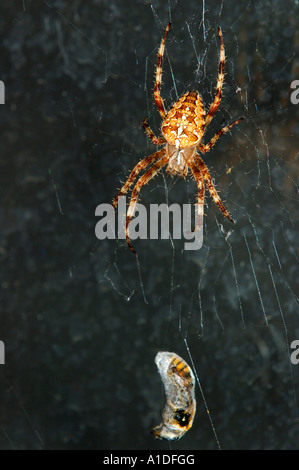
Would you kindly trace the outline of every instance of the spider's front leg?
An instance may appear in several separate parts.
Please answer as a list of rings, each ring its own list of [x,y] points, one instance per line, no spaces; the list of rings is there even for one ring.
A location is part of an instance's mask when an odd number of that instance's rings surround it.
[[[163,58],[165,47],[166,38],[171,25],[170,23],[169,23],[166,29],[162,40],[160,46],[158,54],[155,83],[154,94],[156,104],[162,118],[164,119],[166,115],[164,103],[160,93],[161,89],[162,77],[162,68]]]
[[[222,89],[224,80],[225,58],[225,51],[223,41],[221,28],[219,26],[218,28],[218,32],[220,43],[220,59],[219,64],[218,77],[216,89],[216,94],[213,102],[206,117],[205,122],[206,126],[208,126],[217,111],[221,101],[222,95]]]

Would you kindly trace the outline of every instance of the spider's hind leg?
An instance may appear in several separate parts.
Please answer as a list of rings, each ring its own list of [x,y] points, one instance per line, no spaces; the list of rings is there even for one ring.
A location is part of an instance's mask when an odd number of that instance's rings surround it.
[[[146,157],[143,159],[135,166],[126,182],[123,186],[119,192],[115,197],[113,201],[113,207],[116,207],[118,203],[119,198],[127,193],[130,188],[140,172],[149,166],[149,165],[158,160],[164,155],[164,150],[162,149],[157,152],[151,155]]]
[[[193,176],[197,183],[198,187],[198,196],[197,217],[198,215],[197,222],[194,231],[202,229],[203,223],[204,209],[205,189],[203,176],[201,172],[193,162],[189,162],[189,166],[191,170]]]
[[[214,201],[217,205],[223,214],[233,223],[235,223],[234,219],[231,216],[222,202],[220,197],[214,185],[208,169],[204,162],[203,161],[198,154],[195,157],[195,163],[198,168],[201,172],[203,176],[205,182]]]
[[[169,159],[165,149],[161,149],[161,157],[164,153],[164,156],[150,168],[140,177],[135,186],[132,192],[130,203],[127,213],[125,228],[126,232],[126,237],[128,245],[131,251],[135,254],[137,253],[132,246],[130,242],[129,231],[129,225],[134,215],[138,200],[138,198],[141,188],[146,184],[160,171],[162,167],[166,165]]]

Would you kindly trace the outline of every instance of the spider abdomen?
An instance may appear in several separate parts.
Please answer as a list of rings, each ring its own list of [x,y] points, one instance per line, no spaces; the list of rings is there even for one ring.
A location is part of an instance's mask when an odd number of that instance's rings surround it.
[[[167,115],[162,124],[162,133],[169,144],[181,149],[188,147],[197,145],[203,136],[205,124],[205,112],[201,98],[198,92],[192,91],[184,94],[174,105]]]

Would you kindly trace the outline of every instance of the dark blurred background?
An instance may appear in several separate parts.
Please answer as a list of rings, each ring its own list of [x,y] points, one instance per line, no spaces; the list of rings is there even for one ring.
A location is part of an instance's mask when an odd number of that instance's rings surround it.
[[[0,13],[0,79],[5,83],[5,104],[0,106],[1,131],[0,150],[1,177],[1,297],[0,338],[5,344],[6,364],[0,366],[0,449],[170,449],[167,442],[154,440],[149,430],[161,420],[163,388],[153,359],[159,350],[172,350],[194,364],[217,435],[216,439],[199,387],[196,391],[198,406],[194,427],[179,441],[171,444],[172,449],[217,449],[217,437],[222,449],[297,449],[299,445],[299,367],[290,363],[290,343],[299,337],[298,292],[298,106],[290,103],[291,81],[299,79],[298,1],[274,0],[205,2],[193,1],[132,0],[50,1],[1,1]],[[216,26],[222,27],[227,58],[225,90],[220,108],[207,133],[206,140],[227,123],[245,115],[245,121],[228,133],[205,158],[220,192],[237,223],[233,228],[207,195],[203,248],[198,251],[183,251],[183,241],[135,240],[138,260],[121,240],[97,240],[95,209],[100,203],[110,203],[131,169],[141,158],[156,151],[139,125],[147,114],[157,135],[161,121],[153,103],[153,82],[158,44],[170,18],[173,26],[168,36],[162,90],[167,108],[187,89],[199,89],[206,104],[212,101],[217,80],[219,45]],[[196,184],[190,179],[175,180],[164,172],[143,189],[140,200],[147,208],[150,203],[196,203]]]

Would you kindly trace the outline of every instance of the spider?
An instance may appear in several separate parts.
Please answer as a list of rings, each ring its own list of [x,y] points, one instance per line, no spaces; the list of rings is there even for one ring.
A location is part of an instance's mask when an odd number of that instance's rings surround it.
[[[224,78],[225,54],[221,28],[217,27],[220,43],[220,59],[215,98],[207,114],[205,110],[201,96],[197,91],[188,91],[175,103],[167,114],[160,92],[162,80],[162,65],[166,39],[171,24],[169,23],[166,29],[159,48],[155,79],[154,96],[156,105],[163,120],[161,127],[162,137],[157,137],[149,126],[147,116],[144,120],[143,127],[149,137],[156,146],[165,146],[153,154],[144,158],[135,166],[126,182],[113,200],[113,207],[117,206],[119,197],[127,193],[141,171],[150,168],[139,178],[132,191],[130,203],[127,211],[125,228],[126,232],[126,239],[131,252],[136,253],[130,242],[128,228],[134,214],[141,188],[146,184],[166,165],[168,174],[186,177],[189,169],[198,186],[198,213],[203,214],[205,191],[205,184],[213,199],[222,213],[234,224],[234,221],[221,200],[214,185],[208,169],[198,152],[205,154],[213,147],[219,138],[242,120],[241,118],[219,130],[206,145],[202,141],[205,131],[217,111],[221,101]]]

